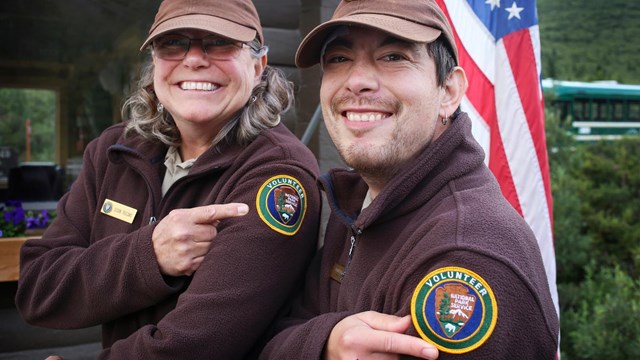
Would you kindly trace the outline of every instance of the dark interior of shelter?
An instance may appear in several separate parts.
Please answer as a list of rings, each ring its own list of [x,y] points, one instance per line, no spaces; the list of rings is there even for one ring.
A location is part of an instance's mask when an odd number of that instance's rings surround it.
[[[36,209],[54,209],[57,202],[80,171],[84,147],[105,128],[121,121],[120,109],[139,73],[140,66],[150,57],[148,52],[139,50],[161,0],[20,0],[22,1],[0,1],[0,88],[46,89],[55,92],[55,155],[48,162],[28,161],[19,157],[17,149],[6,146],[7,138],[0,137],[0,203],[10,199],[20,199],[26,207]],[[306,138],[305,142],[317,156],[322,169],[333,166],[336,156],[320,125],[316,132],[312,121],[318,105],[319,69],[301,70],[294,66],[294,55],[301,38],[322,20],[328,19],[339,1],[335,0],[253,0],[261,17],[266,43],[269,47],[268,63],[282,70],[295,85],[296,105],[283,116],[284,124],[300,138]],[[55,353],[66,359],[93,359],[99,350],[100,327],[75,330],[51,330],[28,325],[19,316],[13,301],[17,287],[17,278],[0,279],[0,359],[43,359]],[[0,272],[7,256],[16,256],[5,251],[0,241]]]

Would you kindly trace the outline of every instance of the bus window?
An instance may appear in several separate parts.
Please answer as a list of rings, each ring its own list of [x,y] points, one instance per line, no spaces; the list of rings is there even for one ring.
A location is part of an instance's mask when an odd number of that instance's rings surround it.
[[[628,120],[631,121],[636,121],[640,120],[640,101],[636,100],[632,101],[629,101],[629,113]]]
[[[587,100],[583,99],[576,99],[576,100],[573,105],[573,119],[576,120],[589,120],[588,107],[589,104]]]
[[[610,119],[609,111],[608,110],[608,104],[607,100],[603,99],[597,99],[593,101],[594,109],[594,115],[592,119],[594,120],[601,121],[606,121]]]
[[[611,105],[612,103],[612,117],[613,121],[622,121],[625,119],[624,116],[624,108],[625,102],[622,100],[612,100]]]
[[[570,114],[570,102],[566,101],[559,101],[554,104],[560,109],[560,118],[561,120],[565,120]]]

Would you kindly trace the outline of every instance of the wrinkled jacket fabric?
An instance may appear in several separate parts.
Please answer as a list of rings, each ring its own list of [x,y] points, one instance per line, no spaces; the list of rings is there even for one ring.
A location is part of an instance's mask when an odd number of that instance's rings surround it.
[[[483,162],[484,153],[472,136],[470,119],[463,113],[456,118],[448,129],[435,141],[426,147],[416,159],[393,178],[366,209],[361,209],[368,187],[355,171],[335,170],[321,179],[332,211],[324,239],[324,248],[311,265],[303,294],[296,303],[292,314],[277,325],[281,331],[262,352],[262,359],[319,359],[332,329],[339,321],[352,314],[370,310],[401,316],[410,315],[412,296],[421,279],[436,269],[453,266],[471,270],[486,280],[496,297],[498,312],[497,322],[492,334],[483,345],[468,353],[456,355],[440,352],[440,359],[554,359],[558,345],[559,322],[551,297],[540,253],[534,235],[522,218],[503,197],[495,179]],[[335,264],[346,266],[345,273],[341,283],[330,277]],[[419,336],[413,324],[408,333]]]
[[[56,219],[41,239],[27,241],[21,252],[21,271],[16,303],[21,314],[29,322],[39,326],[64,329],[81,328],[102,324],[104,350],[100,357],[119,359],[234,359],[246,356],[289,298],[315,249],[321,200],[316,182],[317,162],[311,152],[282,125],[264,131],[246,147],[230,145],[219,151],[211,149],[198,158],[187,176],[176,181],[163,197],[161,192],[166,146],[146,141],[137,135],[123,136],[124,124],[118,124],[108,129],[85,150],[81,173],[68,193],[59,202]],[[192,277],[171,277],[160,274],[151,239],[156,221],[160,221],[173,209],[242,201],[250,206],[247,216],[220,221],[218,233],[200,267]],[[259,188],[269,179],[278,175],[287,175],[297,179],[306,192],[306,213],[299,231],[293,236],[282,235],[267,226],[256,211],[256,199]],[[100,213],[106,198],[138,210],[132,224]]]

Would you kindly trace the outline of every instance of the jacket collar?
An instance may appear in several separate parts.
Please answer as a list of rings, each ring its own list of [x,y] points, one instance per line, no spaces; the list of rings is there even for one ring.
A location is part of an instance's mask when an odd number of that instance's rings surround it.
[[[120,136],[115,144],[109,147],[108,154],[110,161],[117,163],[126,160],[132,162],[151,165],[153,167],[162,165],[169,147],[157,141],[153,141],[145,139],[137,134],[130,134],[125,137],[123,132]],[[242,147],[234,143],[214,148],[210,148],[197,159],[190,171],[190,174],[196,174],[208,171],[212,169],[223,168],[230,166],[238,155],[242,151]]]
[[[354,170],[337,169],[324,176],[320,180],[332,210],[349,226],[353,225],[362,229],[376,221],[396,217],[412,211],[426,203],[450,181],[467,173],[479,166],[483,166],[484,152],[471,133],[471,121],[466,113],[461,113],[452,122],[448,129],[436,140],[424,148],[418,157],[402,169],[383,189],[369,207],[359,213],[368,187],[359,175]]]

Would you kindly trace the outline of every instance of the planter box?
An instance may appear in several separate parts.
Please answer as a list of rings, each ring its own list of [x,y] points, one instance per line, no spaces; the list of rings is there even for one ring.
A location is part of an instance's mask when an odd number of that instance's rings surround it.
[[[27,237],[0,238],[0,282],[7,281],[14,281],[18,280],[20,267],[19,268],[20,249],[22,245],[27,239],[34,238],[32,235]]]

